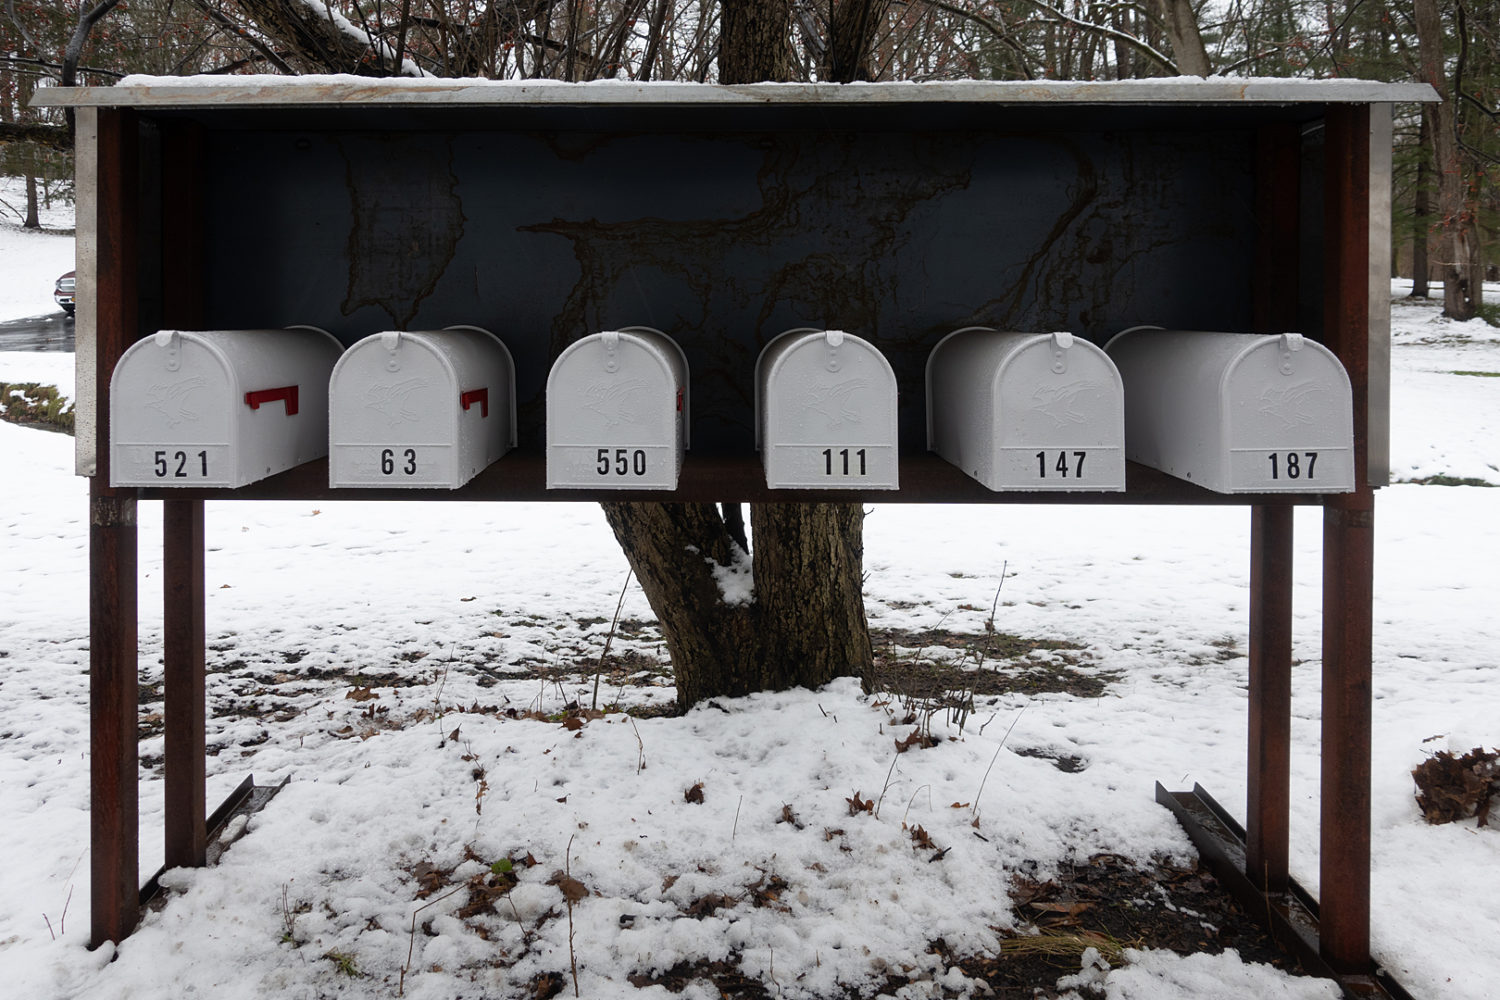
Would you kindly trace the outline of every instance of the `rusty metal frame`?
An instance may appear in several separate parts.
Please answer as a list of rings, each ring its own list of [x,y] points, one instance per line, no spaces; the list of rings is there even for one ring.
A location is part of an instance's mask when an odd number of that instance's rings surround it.
[[[1320,837],[1320,872],[1323,957],[1339,972],[1359,972],[1369,967],[1371,789],[1371,686],[1373,611],[1374,497],[1368,470],[1369,370],[1369,224],[1370,106],[1330,107],[1324,122],[1324,344],[1336,353],[1352,380],[1356,492],[1328,499],[1324,505],[1322,771]]]
[[[137,712],[138,644],[136,499],[134,491],[113,489],[108,484],[108,448],[96,448],[96,471],[89,488],[90,559],[91,879],[91,942],[121,941],[137,924],[138,832]],[[138,189],[139,139],[136,114],[125,109],[98,113],[95,307],[97,317],[91,375],[104,398],[114,365],[127,346],[137,338],[136,266],[139,218]],[[107,404],[96,407],[96,441],[108,441],[109,419]]]
[[[1192,791],[1169,792],[1159,782],[1156,787],[1156,801],[1170,810],[1189,835],[1207,867],[1283,950],[1296,958],[1306,972],[1335,980],[1348,1000],[1412,1000],[1410,994],[1384,970],[1378,970],[1369,964],[1355,971],[1343,971],[1325,959],[1320,942],[1320,905],[1300,884],[1290,878],[1279,890],[1268,890],[1251,879],[1246,832],[1208,792],[1196,783]]]
[[[160,125],[161,171],[148,182],[171,186],[176,196],[160,208],[160,288],[142,289],[142,115],[129,107],[81,107],[80,172],[93,171],[93,209],[80,219],[80,237],[93,255],[80,263],[80,288],[94,288],[94,301],[79,309],[94,331],[79,351],[80,382],[93,386],[92,437],[80,439],[79,471],[93,477],[90,486],[92,944],[121,941],[139,921],[136,728],[137,628],[136,504],[140,498],[164,500],[167,865],[203,865],[209,835],[204,792],[204,501],[223,490],[120,490],[108,488],[108,384],[116,360],[148,322],[191,328],[201,315],[203,223],[192,194],[204,168],[201,139],[190,124]],[[992,494],[932,456],[902,456],[908,484],[900,499],[921,502],[1231,504],[1251,507],[1250,678],[1248,832],[1233,865],[1270,911],[1293,888],[1288,875],[1292,517],[1296,504],[1324,508],[1324,681],[1321,928],[1315,937],[1317,961],[1347,978],[1369,975],[1370,683],[1373,582],[1373,497],[1369,451],[1371,154],[1376,140],[1369,104],[1328,104],[1323,123],[1324,342],[1340,357],[1354,384],[1358,492],[1347,496],[1218,496],[1138,466],[1129,467],[1127,493],[1058,497]],[[1258,132],[1256,325],[1267,332],[1294,327],[1298,264],[1286,249],[1298,243],[1300,135],[1294,125],[1269,125]],[[696,455],[674,500],[799,501],[807,498],[766,489],[756,462]],[[482,475],[464,490],[391,493],[404,499],[546,498],[542,456],[508,455],[503,481]],[[352,495],[327,488],[325,465],[318,461],[232,494],[239,499],[304,499]],[[850,492],[818,495],[818,499],[890,499]],[[382,491],[359,491],[360,499],[378,498]],[[148,299],[157,311],[143,318]]]

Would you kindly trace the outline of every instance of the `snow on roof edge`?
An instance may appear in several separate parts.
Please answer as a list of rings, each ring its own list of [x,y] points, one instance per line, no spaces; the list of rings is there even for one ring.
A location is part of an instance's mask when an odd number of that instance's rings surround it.
[[[768,83],[736,85],[610,80],[575,83],[551,80],[503,80],[436,78],[371,78],[343,75],[293,76],[132,76],[111,87],[40,88],[35,105],[119,107],[219,105],[306,105],[357,104],[481,105],[704,104],[708,105],[921,103],[930,102],[1021,104],[1072,103],[1246,104],[1428,102],[1438,99],[1428,84],[1348,80],[1315,80],[1279,78],[1179,77],[1116,81],[949,81],[834,84],[824,83]]]

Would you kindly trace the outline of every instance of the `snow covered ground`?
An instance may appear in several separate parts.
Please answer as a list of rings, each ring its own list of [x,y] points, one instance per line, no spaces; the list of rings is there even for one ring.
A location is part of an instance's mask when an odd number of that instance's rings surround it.
[[[50,207],[44,206],[39,211],[40,232],[22,229],[26,202],[24,181],[20,178],[0,176],[0,321],[18,318],[54,314],[60,312],[51,295],[55,280],[64,273],[74,269],[74,252],[72,206],[70,201],[54,200]]]
[[[907,965],[918,980],[895,995],[920,998],[965,985],[926,945],[941,936],[954,952],[993,952],[1016,919],[1005,902],[1008,878],[1108,851],[1140,859],[1192,850],[1152,787],[1202,784],[1232,808],[1243,802],[1248,511],[1239,508],[931,507],[877,505],[866,521],[867,604],[876,628],[949,628],[981,634],[1006,566],[995,625],[1005,632],[1079,643],[1078,670],[1114,677],[1102,699],[1055,694],[985,698],[962,729],[940,712],[931,723],[940,745],[894,756],[891,696],[865,697],[854,682],[703,706],[682,718],[631,718],[614,711],[573,730],[546,718],[594,696],[589,679],[545,680],[545,668],[597,663],[627,570],[593,504],[209,503],[210,802],[217,803],[250,771],[262,786],[293,779],[212,869],[167,873],[170,901],[119,948],[88,952],[87,529],[84,481],[73,477],[70,438],[0,423],[0,529],[7,573],[0,577],[0,855],[0,980],[11,997],[49,998],[519,996],[543,972],[570,974],[570,941],[583,997],[669,997],[664,987],[629,984],[689,959],[742,955],[741,969],[785,997],[823,997]],[[1377,494],[1373,933],[1376,955],[1414,995],[1441,1000],[1489,999],[1500,981],[1500,830],[1424,824],[1408,772],[1432,749],[1500,745],[1499,489],[1402,484]],[[1394,305],[1395,478],[1449,476],[1500,484],[1500,336],[1482,323],[1454,324],[1399,298]],[[1317,891],[1320,513],[1298,509],[1292,825],[1294,876]],[[1332,986],[1221,956],[1137,952],[1105,979],[1111,998],[1334,997]],[[141,674],[148,691],[160,682],[160,505],[141,504]],[[159,702],[142,703],[142,878],[160,864],[161,796]],[[511,867],[518,883],[488,916],[464,919],[465,896],[425,888]],[[602,685],[600,706],[671,702],[670,681],[640,661],[636,683]],[[68,356],[0,354],[0,379],[69,382]],[[614,639],[613,653],[660,654],[649,625],[633,623]],[[0,272],[0,319],[16,277],[42,267],[40,250]],[[691,920],[682,909],[717,894],[738,899]],[[622,619],[650,619],[646,601],[632,585]],[[1079,757],[1084,767],[1066,774],[1031,749]],[[909,828],[919,824],[945,855],[914,851]],[[559,869],[589,891],[568,912]],[[877,812],[850,815],[849,797],[881,798]],[[773,905],[753,906],[754,886],[777,886]],[[0,228],[0,254],[18,245]]]

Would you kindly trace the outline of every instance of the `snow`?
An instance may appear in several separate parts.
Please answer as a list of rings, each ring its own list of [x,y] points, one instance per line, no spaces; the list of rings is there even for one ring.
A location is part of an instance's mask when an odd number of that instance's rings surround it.
[[[88,952],[87,501],[68,437],[0,423],[0,529],[8,572],[0,580],[0,780],[7,812],[0,834],[0,982],[27,999],[213,997],[521,997],[533,976],[577,967],[582,996],[666,998],[665,988],[627,983],[689,959],[743,955],[741,970],[788,997],[825,997],[906,964],[917,981],[894,995],[919,998],[967,988],[925,945],[940,935],[955,952],[991,953],[1016,918],[1005,903],[1008,879],[1103,853],[1189,857],[1193,849],[1152,788],[1203,785],[1238,813],[1244,800],[1248,511],[1239,507],[875,506],[866,521],[867,604],[874,626],[982,631],[998,593],[997,628],[1078,643],[1081,671],[1113,677],[1104,698],[1015,694],[982,699],[964,724],[940,711],[930,719],[938,746],[894,755],[896,695],[865,696],[854,682],[707,704],[680,718],[628,718],[612,706],[670,703],[669,677],[601,685],[597,705],[613,709],[573,730],[555,721],[566,703],[593,704],[592,668],[606,642],[627,566],[596,505],[583,504],[212,502],[208,503],[209,801],[216,804],[249,772],[261,786],[292,780],[210,869],[167,872],[168,902],[118,948]],[[1432,749],[1500,745],[1495,689],[1500,621],[1494,610],[1500,540],[1500,489],[1401,484],[1378,492],[1373,775],[1373,942],[1377,957],[1412,994],[1442,1000],[1482,1000],[1500,979],[1500,830],[1424,824],[1408,772]],[[1445,475],[1498,483],[1500,379],[1456,372],[1500,372],[1500,340],[1489,326],[1441,321],[1433,304],[1394,303],[1393,467],[1399,480]],[[1297,509],[1292,811],[1292,874],[1317,892],[1321,512]],[[1331,986],[1223,955],[1128,951],[1125,966],[1107,971],[1085,962],[1076,979],[1120,998],[1336,997]],[[418,865],[450,869],[454,887],[498,862],[532,858],[478,935],[456,914],[466,895],[419,897]],[[148,688],[161,684],[160,504],[140,504],[141,676]],[[141,741],[141,877],[161,864],[162,738]],[[0,354],[0,380],[69,381],[69,355]],[[6,317],[30,307],[5,297],[44,252],[69,257],[68,239],[51,236],[0,281]],[[612,652],[665,656],[651,631],[620,628]],[[562,869],[590,891],[569,910],[551,875]],[[1020,750],[1076,755],[1086,766],[1071,774]],[[638,585],[630,585],[621,621],[651,617]],[[695,920],[681,909],[714,893],[732,900]],[[909,830],[919,823],[945,855],[915,848]],[[547,679],[538,668],[577,666],[572,678]],[[880,803],[851,816],[852,796]],[[5,229],[0,253],[24,239]]]
[[[74,268],[71,203],[54,202],[53,208],[40,211],[41,232],[22,229],[26,202],[24,182],[21,178],[0,176],[0,320],[61,313],[51,296],[56,278]],[[67,236],[60,236],[58,231],[64,229]]]
[[[1086,89],[1160,91],[1195,88],[1216,95],[1228,88],[1244,91],[1262,86],[1309,101],[1361,87],[1393,88],[1389,82],[1351,78],[1329,79],[1298,79],[1283,77],[1205,77],[1185,76],[1098,81],[1054,80],[998,81],[951,80],[856,82],[826,86],[852,92],[993,91],[1070,93]],[[420,79],[367,77],[348,74],[308,74],[293,76],[262,74],[219,75],[215,74],[161,76],[134,73],[118,80],[115,87],[189,88],[206,87],[254,90],[264,87],[288,87],[296,89],[318,89],[336,85],[402,90],[445,90],[472,86],[576,91],[625,86],[651,91],[706,89],[717,86],[670,80],[639,81],[617,78],[573,82],[538,78],[496,80],[482,77],[427,77]],[[798,82],[763,82],[735,85],[734,90],[791,91],[804,90],[810,85]],[[335,22],[341,30],[362,43],[368,41],[368,34],[334,11]],[[308,7],[321,7],[315,0],[302,0]]]

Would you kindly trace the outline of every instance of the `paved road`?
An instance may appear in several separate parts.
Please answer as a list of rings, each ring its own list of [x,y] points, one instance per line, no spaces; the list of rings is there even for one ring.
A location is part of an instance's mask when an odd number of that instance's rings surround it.
[[[55,314],[10,321],[0,322],[0,351],[51,352],[74,352],[74,320],[58,310]]]

